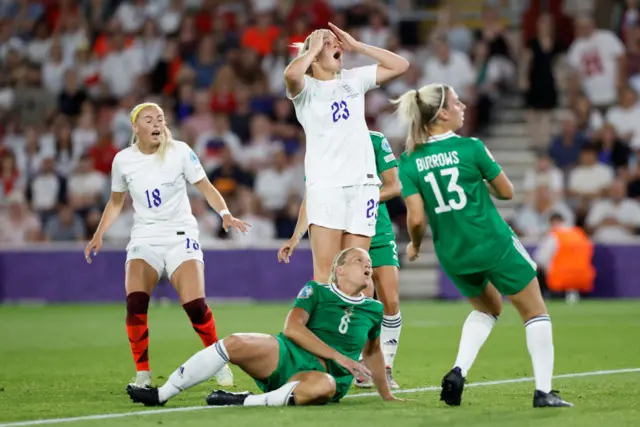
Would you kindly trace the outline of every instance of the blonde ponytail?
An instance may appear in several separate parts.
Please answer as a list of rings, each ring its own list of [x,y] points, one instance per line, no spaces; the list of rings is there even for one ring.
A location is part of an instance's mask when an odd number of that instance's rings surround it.
[[[406,151],[410,153],[414,151],[417,144],[425,143],[429,136],[429,125],[437,123],[439,119],[439,114],[441,110],[447,108],[446,98],[447,94],[450,89],[448,85],[440,84],[429,84],[417,90],[409,90],[398,98],[390,101],[397,106],[396,113],[401,121],[409,126],[409,129],[406,141]]]

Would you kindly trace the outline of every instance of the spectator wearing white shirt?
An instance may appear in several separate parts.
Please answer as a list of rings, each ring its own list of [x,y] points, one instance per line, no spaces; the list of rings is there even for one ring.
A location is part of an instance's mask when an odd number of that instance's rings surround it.
[[[42,160],[41,170],[33,179],[27,189],[27,199],[30,201],[32,210],[40,215],[44,222],[54,213],[59,203],[64,203],[66,196],[66,187],[65,182],[55,171],[56,164],[54,158],[47,156]]]
[[[579,165],[569,172],[568,191],[570,197],[577,199],[577,204],[583,207],[587,207],[593,199],[601,197],[611,184],[614,178],[614,174],[612,168],[599,162],[597,149],[589,145],[582,148],[580,156]]]
[[[532,203],[526,204],[518,211],[514,219],[514,227],[520,236],[527,238],[538,238],[545,234],[549,229],[549,220],[552,214],[556,213],[562,216],[567,224],[572,226],[575,222],[575,217],[573,213],[566,203],[560,200],[553,201],[549,188],[545,186],[539,186],[536,190],[534,201]]]
[[[184,5],[184,0],[170,0],[169,7],[157,14],[155,19],[160,31],[164,34],[174,34],[178,29],[182,20],[185,8]]]
[[[430,57],[426,62],[423,68],[423,81],[418,85],[422,86],[431,83],[441,83],[446,84],[454,88],[461,101],[467,103],[474,98],[474,94],[475,72],[472,64],[468,56],[461,52],[451,50],[446,37],[439,35],[434,39],[435,56]]]
[[[368,25],[361,29],[359,40],[366,44],[385,49],[387,49],[390,32],[389,28],[385,23],[385,17],[381,11],[375,10],[369,16]]]
[[[139,50],[140,54],[143,59],[142,69],[143,73],[147,74],[154,70],[164,52],[165,40],[161,35],[154,21],[148,20],[145,23],[142,29],[142,33],[140,37],[136,38],[133,48]]]
[[[110,94],[118,98],[122,98],[132,92],[138,83],[138,79],[144,71],[144,59],[143,54],[140,50],[126,47],[123,34],[118,33],[113,35],[110,41],[113,47],[107,56],[104,58],[100,67],[100,76],[101,82],[105,84]]]
[[[596,29],[593,17],[581,15],[575,19],[576,38],[570,47],[567,58],[572,71],[569,75],[570,96],[576,96],[580,84],[592,104],[604,112],[616,102],[618,90],[626,80],[625,53],[623,44],[611,31],[607,30]]]
[[[611,185],[608,198],[595,201],[586,218],[586,225],[590,233],[592,233],[594,240],[601,242],[625,242],[633,239],[634,235],[640,231],[640,203],[627,197],[627,192],[626,183],[621,180],[615,180]]]
[[[453,88],[458,95],[460,101],[467,105],[467,114],[472,114],[471,106],[475,105],[475,89],[476,73],[468,56],[464,53],[451,50],[446,36],[438,35],[434,39],[435,56],[429,57],[426,62],[423,68],[423,77],[418,86],[422,86],[433,83],[446,84]],[[470,123],[467,120],[465,124]]]
[[[70,175],[68,182],[68,196],[69,204],[77,211],[82,212],[86,212],[93,207],[100,204],[104,188],[107,184],[107,178],[93,167],[93,159],[88,155],[84,155],[80,160],[77,168],[75,172]]]
[[[52,41],[46,21],[40,21],[36,26],[34,30],[34,38],[27,44],[26,51],[27,56],[30,61],[37,64],[43,64],[48,57]]]
[[[9,245],[13,247],[40,240],[40,232],[41,224],[39,219],[34,213],[30,211],[26,203],[24,196],[21,192],[14,192],[9,195],[8,199],[9,207],[7,212],[0,212],[0,245]]]
[[[42,67],[42,81],[45,88],[53,95],[57,96],[62,92],[64,85],[64,76],[69,64],[64,59],[61,44],[55,40],[51,45],[49,57],[45,61]]]
[[[535,167],[530,169],[525,172],[523,186],[525,193],[525,202],[533,202],[535,195],[535,191],[538,187],[543,186],[548,188],[553,201],[558,200],[563,196],[564,190],[564,175],[562,171],[554,165],[552,159],[544,152],[538,155],[537,161]]]
[[[149,16],[147,2],[146,0],[130,0],[121,3],[115,13],[116,17],[121,24],[123,29],[126,33],[137,33],[142,27],[145,21]]]
[[[613,125],[619,137],[626,142],[633,140],[640,140],[640,105],[638,105],[638,96],[634,89],[629,86],[625,86],[620,92],[620,100],[619,104],[612,107],[607,111],[606,117],[606,121]]]
[[[295,183],[295,173],[289,164],[289,160],[285,152],[281,149],[274,155],[273,162],[273,166],[259,170],[256,176],[254,188],[256,195],[260,200],[263,208],[271,212],[275,212],[283,208],[287,202],[288,197],[292,194],[296,192]]]

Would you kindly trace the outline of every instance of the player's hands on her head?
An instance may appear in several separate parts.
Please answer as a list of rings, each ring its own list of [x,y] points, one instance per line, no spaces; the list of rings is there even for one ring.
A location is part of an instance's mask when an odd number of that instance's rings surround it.
[[[411,242],[407,245],[406,252],[407,258],[411,261],[415,261],[419,256],[419,249],[415,247],[413,243]]]
[[[234,217],[230,214],[222,216],[222,226],[225,231],[228,232],[233,229],[237,232],[241,232],[245,235],[248,231],[249,227],[252,225],[248,223]]]
[[[311,34],[308,51],[314,55],[318,55],[322,50],[324,46],[324,40],[325,30],[316,30]]]
[[[278,261],[279,263],[283,262],[287,265],[290,261],[290,257],[292,256],[295,249],[300,241],[295,235],[282,245],[278,252]]]
[[[86,261],[90,264],[92,263],[91,256],[92,252],[95,257],[101,248],[102,244],[102,235],[95,234],[86,247],[84,253]]]
[[[339,354],[335,359],[336,363],[345,369],[350,373],[355,376],[361,376],[369,378],[371,377],[371,371],[363,364],[357,362],[341,354]]]
[[[362,43],[358,41],[348,33],[339,28],[330,22],[328,22],[329,27],[338,39],[343,50],[350,52],[358,51],[362,47]]]

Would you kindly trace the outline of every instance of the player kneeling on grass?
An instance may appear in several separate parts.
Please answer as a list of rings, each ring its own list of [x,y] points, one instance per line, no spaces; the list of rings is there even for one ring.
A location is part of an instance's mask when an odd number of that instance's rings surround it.
[[[300,291],[286,320],[284,332],[276,336],[261,334],[233,334],[197,353],[174,372],[161,388],[143,388],[131,385],[126,389],[132,400],[150,406],[164,405],[167,400],[184,390],[210,379],[227,363],[235,364],[252,377],[265,394],[255,395],[248,392],[234,393],[218,390],[209,394],[206,399],[208,405],[221,406],[233,405],[256,406],[317,405],[338,401],[346,395],[352,383],[354,375],[366,375],[371,377],[383,400],[394,400],[387,383],[384,359],[379,340],[383,315],[383,304],[364,296],[362,291],[372,284],[372,264],[367,252],[357,248],[349,248],[340,252],[334,260],[328,286],[311,281]],[[362,352],[365,363],[371,370],[356,361]]]

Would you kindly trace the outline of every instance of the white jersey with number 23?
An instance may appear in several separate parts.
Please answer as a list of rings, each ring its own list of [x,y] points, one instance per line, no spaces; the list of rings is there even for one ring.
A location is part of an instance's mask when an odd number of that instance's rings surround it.
[[[156,154],[147,155],[141,152],[135,144],[119,152],[114,159],[112,166],[112,184],[111,188],[113,192],[129,192],[133,200],[134,222],[131,234],[131,240],[144,239],[159,239],[175,237],[177,233],[192,232],[197,233],[198,227],[197,222],[192,213],[187,191],[187,182],[194,184],[207,176],[197,156],[187,144],[181,141],[172,141],[168,147],[164,161]]]
[[[304,129],[306,136],[305,173],[307,188],[321,188],[344,187],[360,185],[379,185],[373,148],[365,118],[365,93],[376,86],[376,78],[377,64],[348,70],[342,70],[337,80],[321,81],[305,75],[303,90],[294,97],[289,96],[294,105],[297,117]]]

